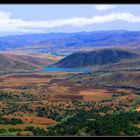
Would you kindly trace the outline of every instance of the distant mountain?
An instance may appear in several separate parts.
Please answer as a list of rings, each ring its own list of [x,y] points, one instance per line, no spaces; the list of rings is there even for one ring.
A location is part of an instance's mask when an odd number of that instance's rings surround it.
[[[67,33],[56,33],[34,34],[16,35],[12,36],[0,37],[0,51],[6,51],[4,50],[15,49],[22,50],[39,52],[56,51],[70,51],[75,50],[77,51],[82,49],[100,47],[110,47],[117,46],[133,48],[140,48],[139,43],[140,45],[140,31],[135,31],[117,30],[115,31],[101,31],[87,32]]]
[[[134,53],[124,50],[120,49],[98,49],[100,50],[96,50],[87,52],[77,52],[67,56],[56,63],[53,65],[60,67],[82,67],[91,66],[102,65],[113,64],[125,59],[129,59],[138,58],[138,55]]]
[[[29,46],[38,44],[43,41],[48,41],[48,40],[57,38],[58,39],[63,37],[64,39],[66,36],[65,32],[64,34],[62,33],[50,33],[48,34],[30,34],[20,35],[16,35],[10,36],[0,37],[0,50],[14,49],[19,47],[20,48],[24,47],[25,46]]]

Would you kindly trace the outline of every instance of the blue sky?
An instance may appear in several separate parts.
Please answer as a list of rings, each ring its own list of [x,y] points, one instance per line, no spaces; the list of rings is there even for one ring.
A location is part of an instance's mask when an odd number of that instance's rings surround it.
[[[120,4],[112,5],[107,5],[99,4],[101,5],[89,4],[91,5],[85,4],[77,5],[79,4],[65,5],[67,4],[59,5],[55,5],[45,4],[41,5],[37,4],[31,5],[32,4],[22,5],[18,5],[20,4],[15,5],[11,4],[12,5],[2,5],[1,3],[0,8],[0,35],[20,34],[31,33],[37,33],[60,32],[74,32],[87,31],[110,30],[131,30],[140,31],[140,5],[129,5],[118,5]]]

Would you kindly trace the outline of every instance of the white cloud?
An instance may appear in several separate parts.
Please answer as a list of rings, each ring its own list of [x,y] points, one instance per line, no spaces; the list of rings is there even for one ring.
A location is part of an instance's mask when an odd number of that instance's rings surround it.
[[[114,5],[95,5],[95,8],[98,10],[106,10],[117,7]]]
[[[59,27],[64,26],[69,26],[82,27],[82,26],[98,24],[110,22],[119,20],[128,22],[132,23],[136,22],[140,22],[140,16],[133,15],[132,13],[112,13],[100,16],[98,15],[96,15],[90,18],[82,17],[75,17],[63,19],[49,20],[35,20],[37,21],[31,20],[27,20],[12,18],[11,15],[12,15],[11,13],[1,12],[0,13],[0,32],[29,32],[27,33],[34,32],[45,32],[46,29],[51,28]]]
[[[12,14],[9,12],[4,12],[0,11],[0,19],[9,19],[9,18]]]

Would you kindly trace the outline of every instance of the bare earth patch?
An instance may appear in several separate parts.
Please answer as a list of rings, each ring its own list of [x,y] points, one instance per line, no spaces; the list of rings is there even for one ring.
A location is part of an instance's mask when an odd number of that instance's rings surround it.
[[[81,93],[79,94],[84,96],[83,99],[89,101],[94,101],[101,100],[109,98],[113,97],[112,96],[107,90],[103,89],[93,89],[95,90],[91,89],[93,90],[87,90],[79,92]]]
[[[24,123],[25,124],[10,125],[4,125],[0,124],[0,128],[4,127],[8,128],[6,127],[11,128],[24,128],[28,126],[38,126],[42,127],[47,128],[49,125],[54,124],[57,122],[52,119],[46,118],[48,117],[44,117],[32,116],[34,115],[30,116],[25,114],[17,115],[19,114],[11,114],[9,115],[2,116],[5,118],[14,118],[21,119]]]

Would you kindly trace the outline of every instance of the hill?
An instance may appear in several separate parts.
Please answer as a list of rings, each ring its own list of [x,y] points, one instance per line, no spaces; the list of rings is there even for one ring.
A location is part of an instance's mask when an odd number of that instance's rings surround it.
[[[98,66],[98,70],[105,71],[103,70],[108,71],[106,70],[111,71],[115,71],[126,70],[131,71],[129,70],[134,71],[138,70],[136,71],[140,70],[140,58],[136,59],[132,59],[128,61],[129,60],[123,61],[121,61],[117,63],[106,65],[99,67]]]
[[[62,59],[53,65],[60,67],[84,67],[89,66],[104,65],[116,63],[124,59],[131,59],[136,58],[139,56],[135,53],[133,53],[129,51],[120,49],[101,49],[92,51],[84,52],[77,52],[70,55]]]
[[[5,73],[9,73],[21,71],[31,71],[36,70],[55,62],[53,59],[48,59],[44,57],[44,59],[42,56],[42,58],[38,56],[34,57],[36,56],[25,55],[21,55],[9,54],[1,53],[0,56],[0,74]]]

